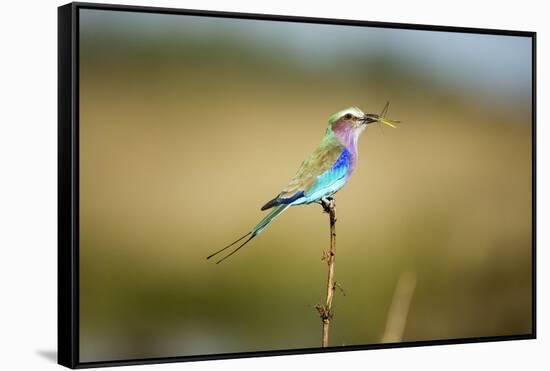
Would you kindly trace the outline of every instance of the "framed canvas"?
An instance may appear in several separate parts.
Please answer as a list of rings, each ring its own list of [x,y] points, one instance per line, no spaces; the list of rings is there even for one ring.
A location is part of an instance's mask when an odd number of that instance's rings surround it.
[[[58,349],[59,364],[73,368],[370,349],[535,338],[535,252],[536,36],[534,32],[481,29],[82,3],[72,3],[59,7]]]

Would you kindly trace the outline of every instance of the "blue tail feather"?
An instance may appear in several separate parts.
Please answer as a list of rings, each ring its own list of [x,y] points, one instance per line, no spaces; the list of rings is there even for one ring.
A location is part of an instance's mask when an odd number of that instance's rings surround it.
[[[249,242],[264,229],[280,214],[287,209],[291,205],[285,204],[283,205],[278,205],[265,217],[249,232],[230,244],[208,256],[207,259],[209,259],[215,256],[229,248],[242,240],[247,237],[248,237],[245,241],[225,256],[215,263],[218,264],[234,254]]]
[[[264,229],[280,214],[284,211],[289,207],[292,205],[286,204],[282,204],[277,206],[265,217],[251,230],[252,234],[255,235],[259,234]]]

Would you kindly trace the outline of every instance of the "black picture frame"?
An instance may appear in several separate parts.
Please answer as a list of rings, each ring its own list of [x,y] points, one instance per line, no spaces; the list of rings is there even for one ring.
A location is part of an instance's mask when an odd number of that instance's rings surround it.
[[[145,364],[252,357],[390,348],[532,339],[536,339],[536,32],[440,26],[413,24],[376,22],[340,19],[334,19],[212,11],[87,3],[76,3],[64,5],[58,8],[58,363],[69,368],[80,368]],[[95,362],[80,362],[79,357],[79,93],[79,14],[80,9],[94,9],[162,14],[185,15],[260,20],[268,20],[335,25],[348,25],[413,30],[441,31],[448,32],[519,36],[530,38],[532,42],[532,227],[532,333],[520,335],[436,340],[354,346],[344,346],[324,348],[295,349],[177,357],[137,359],[126,359]]]

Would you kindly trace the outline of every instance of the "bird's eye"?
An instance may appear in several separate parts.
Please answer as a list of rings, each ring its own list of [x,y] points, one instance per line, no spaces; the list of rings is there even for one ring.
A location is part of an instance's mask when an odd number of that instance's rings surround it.
[[[352,115],[348,113],[349,114],[347,114],[343,117],[348,120],[352,118]]]

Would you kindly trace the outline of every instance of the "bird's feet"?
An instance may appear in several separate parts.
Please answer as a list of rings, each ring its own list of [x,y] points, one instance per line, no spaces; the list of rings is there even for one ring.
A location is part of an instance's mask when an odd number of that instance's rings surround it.
[[[330,197],[323,197],[319,202],[319,203],[323,208],[324,212],[329,213],[334,209],[335,205],[335,203],[334,198],[329,196]]]

